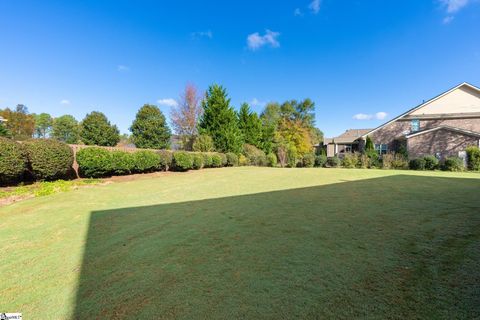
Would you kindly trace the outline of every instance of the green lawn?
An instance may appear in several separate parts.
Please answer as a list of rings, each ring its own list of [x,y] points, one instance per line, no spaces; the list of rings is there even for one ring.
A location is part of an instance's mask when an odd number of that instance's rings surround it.
[[[0,209],[0,312],[23,312],[24,319],[77,319],[246,318],[291,318],[454,319],[480,318],[480,174],[457,173],[334,169],[283,169],[242,167],[169,174],[98,186],[26,200]]]

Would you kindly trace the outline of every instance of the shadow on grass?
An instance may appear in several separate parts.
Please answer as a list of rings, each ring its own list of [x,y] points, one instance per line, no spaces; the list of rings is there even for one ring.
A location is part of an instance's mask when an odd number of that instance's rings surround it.
[[[479,180],[398,175],[389,177],[305,188],[197,201],[92,212],[73,317],[77,319],[92,318],[110,319],[131,317],[137,319],[184,318],[344,318],[361,317],[384,318],[472,318],[480,315],[480,219]]]

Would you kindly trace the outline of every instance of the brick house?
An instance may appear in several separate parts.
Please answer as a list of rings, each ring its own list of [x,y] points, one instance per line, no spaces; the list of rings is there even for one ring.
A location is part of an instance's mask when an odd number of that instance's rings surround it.
[[[452,156],[464,157],[466,147],[474,145],[479,147],[480,141],[480,88],[467,83],[463,83],[413,108],[376,128],[363,133],[351,142],[357,146],[356,150],[362,151],[365,145],[366,136],[370,136],[378,153],[397,152],[405,147],[411,159],[427,155],[434,155],[441,159]],[[325,139],[327,151],[327,156],[339,155],[338,149],[335,145],[335,139]]]

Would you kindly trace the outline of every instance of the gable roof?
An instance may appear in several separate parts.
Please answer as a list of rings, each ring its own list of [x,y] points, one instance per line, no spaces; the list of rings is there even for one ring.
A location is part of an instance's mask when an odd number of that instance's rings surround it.
[[[449,126],[443,125],[445,126],[440,126],[420,131],[415,132],[405,136],[407,139],[413,137],[427,133],[432,132],[439,130],[445,130],[462,133],[463,134],[480,138],[480,132],[477,132],[460,128]]]
[[[421,108],[428,104],[432,103],[432,102],[441,98],[455,90],[465,86],[469,88],[477,91],[480,92],[480,88],[466,82],[464,82],[444,92],[429,100],[422,103],[400,115],[387,122],[368,132],[362,135],[362,137],[366,137],[367,135],[371,134],[380,129],[388,125],[389,124],[394,122]]]

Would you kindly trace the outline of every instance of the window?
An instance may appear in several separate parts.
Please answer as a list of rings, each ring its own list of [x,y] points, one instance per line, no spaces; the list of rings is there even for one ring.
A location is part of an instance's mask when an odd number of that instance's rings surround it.
[[[414,132],[419,131],[420,129],[420,123],[419,119],[413,119],[411,122],[411,131]]]
[[[381,155],[389,153],[388,152],[388,145],[386,144],[375,144],[375,149],[377,153]]]
[[[345,145],[345,152],[350,153],[352,152],[352,146],[350,145]]]

